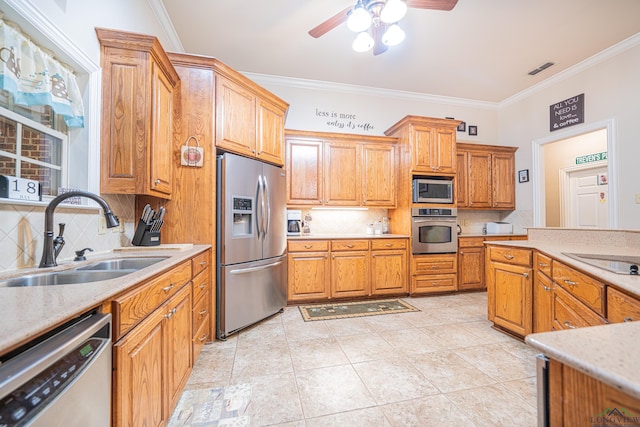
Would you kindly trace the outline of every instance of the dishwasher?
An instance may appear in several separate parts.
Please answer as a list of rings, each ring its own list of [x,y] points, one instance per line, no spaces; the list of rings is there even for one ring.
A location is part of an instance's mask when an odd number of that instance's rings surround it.
[[[89,314],[73,321],[40,342],[14,354],[0,364],[0,427],[11,426],[73,427],[78,426],[106,427],[110,426],[111,404],[111,379],[112,367],[111,314]]]

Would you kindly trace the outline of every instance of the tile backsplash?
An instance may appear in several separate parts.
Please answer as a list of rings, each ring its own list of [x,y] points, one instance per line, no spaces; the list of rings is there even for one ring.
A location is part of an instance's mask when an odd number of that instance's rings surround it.
[[[62,203],[56,209],[54,216],[54,232],[57,237],[59,223],[66,223],[64,235],[65,245],[58,257],[58,261],[69,261],[75,257],[75,251],[88,247],[92,248],[94,252],[108,252],[117,247],[130,245],[134,230],[134,213],[135,197],[131,195],[105,195],[104,199],[108,202],[113,212],[124,225],[124,233],[120,233],[118,229],[107,229],[104,234],[99,234],[99,219],[103,217],[101,209],[66,204]],[[35,205],[0,203],[0,271],[5,271],[23,268],[35,267],[39,264],[42,253],[44,226],[44,212],[47,205]]]
[[[387,209],[370,209],[366,210],[344,209],[335,210],[311,209],[307,209],[302,211],[304,219],[305,214],[309,214],[312,219],[309,223],[311,234],[327,234],[331,235],[340,234],[365,234],[367,224],[370,224],[377,220],[381,221],[382,217],[387,216]],[[395,231],[390,230],[392,234]]]

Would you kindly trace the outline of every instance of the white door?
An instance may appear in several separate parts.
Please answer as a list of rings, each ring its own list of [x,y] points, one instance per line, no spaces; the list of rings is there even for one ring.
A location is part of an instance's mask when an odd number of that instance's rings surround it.
[[[567,183],[564,190],[566,194],[564,198],[564,226],[572,228],[609,228],[608,185],[608,169],[606,165],[600,167],[575,170],[567,173],[565,183]]]

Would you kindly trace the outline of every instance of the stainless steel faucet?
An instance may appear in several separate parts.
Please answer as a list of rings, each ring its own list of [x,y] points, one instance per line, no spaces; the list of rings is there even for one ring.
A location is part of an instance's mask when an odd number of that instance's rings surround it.
[[[54,240],[53,223],[53,215],[55,210],[59,203],[68,198],[75,197],[85,197],[95,201],[103,208],[107,228],[112,228],[119,225],[119,221],[113,214],[109,206],[106,201],[97,195],[89,192],[81,191],[73,191],[61,194],[51,200],[45,210],[45,220],[44,241],[42,257],[39,268],[50,267],[57,266],[56,259],[58,254],[64,244],[64,239],[61,237],[64,230],[64,224],[61,224],[59,237]]]

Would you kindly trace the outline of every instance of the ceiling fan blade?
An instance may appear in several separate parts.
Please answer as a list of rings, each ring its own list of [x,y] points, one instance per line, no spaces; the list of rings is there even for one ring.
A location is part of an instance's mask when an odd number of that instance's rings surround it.
[[[458,0],[405,0],[407,7],[422,9],[426,9],[447,11],[451,11],[457,4]]]
[[[344,9],[332,17],[323,22],[309,31],[309,33],[312,37],[317,38],[323,35],[334,28],[346,21],[348,12],[352,9],[352,5]]]
[[[373,53],[374,55],[378,55],[383,53],[388,50],[388,46],[382,42],[382,37],[386,30],[387,25],[382,23],[378,25],[374,25],[372,29],[374,42]]]

